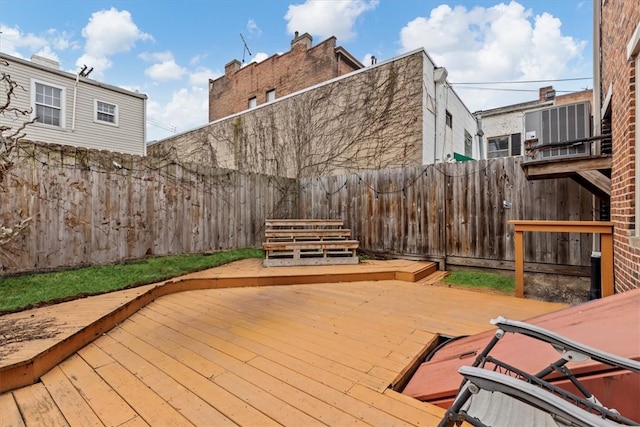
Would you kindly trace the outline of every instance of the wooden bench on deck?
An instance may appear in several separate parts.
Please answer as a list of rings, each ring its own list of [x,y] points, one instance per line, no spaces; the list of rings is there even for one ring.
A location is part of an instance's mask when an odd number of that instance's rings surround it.
[[[265,240],[263,244],[265,255],[264,266],[290,266],[313,265],[358,264],[356,252],[359,245],[359,241],[350,239],[351,233],[349,229],[343,229],[343,220],[305,219],[267,219],[265,223]]]

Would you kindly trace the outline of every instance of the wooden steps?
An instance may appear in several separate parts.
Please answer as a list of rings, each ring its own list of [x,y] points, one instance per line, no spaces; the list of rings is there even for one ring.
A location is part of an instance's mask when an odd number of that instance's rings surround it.
[[[359,241],[349,239],[351,231],[343,228],[343,221],[332,219],[327,220],[313,219],[289,219],[285,220],[269,219],[265,221],[265,241],[262,246],[265,252],[265,259],[263,263],[264,267],[287,266],[336,265],[351,265],[359,262],[356,252],[359,245]]]

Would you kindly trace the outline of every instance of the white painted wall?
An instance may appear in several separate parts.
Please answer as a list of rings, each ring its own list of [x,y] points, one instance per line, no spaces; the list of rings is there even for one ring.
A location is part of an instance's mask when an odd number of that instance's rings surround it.
[[[491,138],[519,133],[521,136],[521,143],[524,144],[524,135],[522,134],[524,127],[524,110],[518,110],[520,111],[505,112],[494,115],[482,116],[481,123],[484,134],[483,145],[484,143],[484,158],[487,158],[488,148],[487,140]],[[522,148],[520,152],[524,152]]]
[[[473,138],[473,158],[480,158],[480,151],[477,135],[477,126],[475,118],[455,92],[449,85],[446,80],[437,82],[435,80],[439,74],[434,63],[424,50],[423,68],[423,164],[433,164],[453,159],[454,153],[465,154],[465,129]],[[452,114],[452,128],[446,125],[446,111]]]
[[[477,131],[477,124],[475,118],[452,88],[447,85],[445,88],[446,91],[447,109],[452,115],[453,118],[452,129],[446,128],[447,131],[452,132],[452,136],[451,140],[447,140],[447,143],[444,148],[443,159],[447,160],[447,155],[450,155],[452,159],[454,153],[465,155],[465,129],[473,138]],[[479,159],[479,149],[477,143],[474,142],[472,148],[472,158]]]
[[[63,89],[63,104],[64,120],[61,128],[40,123],[30,124],[25,131],[28,140],[106,150],[138,155],[146,155],[145,132],[146,96],[84,78],[80,78],[76,86],[76,75],[35,63],[6,55],[0,54],[0,59],[7,61],[10,65],[0,64],[0,71],[7,73],[25,90],[18,88],[15,92],[15,98],[11,105],[21,109],[33,108],[32,86],[34,81]],[[95,121],[95,100],[117,105],[117,124]],[[16,128],[26,119],[6,114],[0,117],[0,124]],[[6,96],[3,92],[0,96],[3,103]]]

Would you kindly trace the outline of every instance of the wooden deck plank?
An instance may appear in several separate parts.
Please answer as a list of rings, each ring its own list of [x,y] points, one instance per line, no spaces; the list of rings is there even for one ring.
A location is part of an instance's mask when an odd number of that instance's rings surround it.
[[[12,393],[7,393],[0,395],[0,426],[15,427],[24,427],[25,425],[16,402]]]
[[[310,364],[323,368],[340,375],[347,379],[372,386],[378,389],[387,385],[391,379],[378,379],[369,375],[364,371],[344,363],[331,352],[332,348],[327,349],[319,354],[302,347],[295,342],[286,342],[290,339],[282,334],[269,335],[270,331],[263,327],[257,327],[255,323],[239,320],[236,318],[229,317],[219,320],[222,322],[231,323],[233,326],[231,330],[234,335],[238,335],[264,344],[283,351]],[[218,309],[210,314],[214,317],[220,313]],[[186,325],[190,321],[186,321]]]
[[[256,353],[241,347],[229,341],[208,333],[207,327],[199,329],[192,324],[191,319],[197,323],[198,319],[191,316],[187,324],[183,322],[178,322],[175,318],[164,316],[153,310],[149,310],[144,313],[144,317],[155,322],[161,323],[174,329],[178,328],[184,333],[190,337],[198,340],[224,353],[232,356],[242,361],[246,361],[251,359],[256,356]],[[180,310],[187,311],[187,308],[182,306],[173,306]],[[195,307],[192,306],[188,313],[192,314],[195,312]],[[146,322],[144,318],[140,318],[139,322]],[[174,308],[173,312],[178,311]]]
[[[255,353],[268,358],[275,362],[289,367],[297,371],[311,376],[315,378],[320,378],[322,382],[340,391],[345,392],[352,386],[353,382],[343,376],[344,370],[335,373],[323,368],[312,365],[317,359],[307,353],[292,352],[285,346],[278,345],[270,346],[268,340],[266,343],[239,335],[230,331],[225,325],[215,321],[208,322],[196,321],[182,313],[176,312],[173,317],[180,317],[187,324],[201,328],[224,339],[232,340],[236,344],[251,350]]]
[[[363,329],[351,324],[346,324],[339,326],[334,323],[330,329],[325,329],[320,325],[315,326],[313,338],[308,336],[308,326],[304,322],[304,316],[288,316],[281,310],[275,314],[272,309],[267,309],[259,302],[250,302],[247,312],[250,312],[250,316],[246,321],[251,322],[258,317],[265,328],[269,328],[274,334],[287,336],[288,342],[296,342],[300,345],[304,345],[306,349],[317,353],[318,349],[323,353],[328,346],[335,348],[335,356],[345,360],[351,366],[361,365],[364,372],[368,371],[376,363],[380,363],[390,350],[385,348],[378,343],[375,344],[353,338],[357,331]],[[206,296],[195,296],[181,295],[180,297],[193,299],[184,303],[194,310],[208,310],[211,306],[205,302]],[[387,362],[391,364],[390,368],[402,369],[391,361]],[[346,347],[350,349],[350,355],[341,350]],[[352,331],[351,336],[345,336],[348,330]],[[350,358],[358,359],[352,363],[348,362]],[[218,313],[225,308],[217,308]],[[313,313],[310,309],[307,313]]]
[[[149,426],[140,416],[136,416],[136,417],[121,424],[117,427],[142,427]]]
[[[69,358],[48,374],[42,387],[62,372],[104,425],[129,425],[168,424],[158,420],[166,410],[175,423],[201,425],[233,423],[243,426],[264,425],[305,425],[312,423],[335,425],[367,424],[372,425],[435,425],[443,410],[411,399],[387,388],[438,334],[456,335],[491,329],[488,319],[501,315],[515,319],[525,319],[562,307],[557,305],[418,283],[388,280],[384,268],[374,262],[351,266],[318,267],[262,268],[259,260],[245,260],[222,268],[190,275],[195,280],[224,277],[243,278],[249,287],[191,290],[160,297]],[[306,281],[315,274],[313,282],[326,282],[325,275],[335,273],[350,275],[343,283],[291,285],[290,279]],[[347,283],[359,274],[379,269],[386,280]],[[14,413],[20,402],[12,397],[18,390],[0,395],[0,403]],[[97,306],[90,309],[78,308],[78,312],[55,317],[79,323]],[[393,264],[408,271],[418,271],[425,264],[399,260]],[[277,277],[276,286],[251,287],[251,274],[264,285]],[[116,307],[122,306],[114,292],[108,303]]]
[[[124,367],[155,393],[167,402],[191,422],[197,425],[236,426],[237,425],[230,420],[198,396],[172,378],[161,369],[155,366],[139,355],[120,343],[116,342],[103,349],[105,353],[117,360]]]
[[[400,341],[406,334],[408,329],[392,330],[385,327],[385,334],[381,337],[380,331],[369,327],[363,328],[352,319],[355,313],[345,316],[345,311],[353,312],[358,306],[354,305],[333,313],[331,308],[324,309],[336,305],[340,302],[334,300],[330,303],[316,300],[305,293],[304,287],[300,287],[297,301],[286,301],[276,292],[272,298],[264,299],[259,296],[247,304],[251,306],[250,315],[275,324],[283,324],[304,333],[311,327],[314,331],[314,340],[328,340],[335,343],[347,338],[351,346],[358,346],[360,350],[356,352],[357,357],[361,357],[366,361],[372,361],[371,355],[376,355],[380,358],[389,352],[387,346],[391,346]],[[208,301],[208,296],[204,295],[201,302]],[[372,324],[377,323],[375,318],[370,318]]]
[[[340,325],[346,329],[354,331],[358,336],[353,339],[369,342],[373,339],[378,343],[381,335],[387,340],[397,344],[406,338],[406,333],[416,327],[403,320],[398,321],[392,316],[383,316],[388,311],[388,307],[376,307],[372,300],[372,294],[384,298],[384,296],[376,295],[376,291],[385,293],[389,291],[379,287],[377,282],[363,294],[357,293],[358,287],[349,287],[354,291],[353,295],[337,286],[327,286],[320,292],[303,286],[296,290],[303,295],[304,305],[294,305],[289,303],[286,312],[300,315],[300,322],[305,322],[307,317],[316,316],[309,321],[314,323],[314,328],[325,328],[333,333],[334,329],[325,325]],[[409,299],[413,297],[410,287],[402,287],[399,291]],[[400,286],[401,282],[393,281],[383,281],[382,286]],[[308,305],[319,308],[305,317],[305,312],[309,313]],[[276,296],[273,300],[281,300]],[[388,294],[391,298],[395,294]],[[362,324],[368,325],[362,328]],[[278,290],[273,295],[277,295]]]
[[[398,399],[391,398],[385,394],[379,393],[365,387],[355,385],[347,394],[380,410],[390,414],[397,414],[404,421],[416,426],[432,426],[437,424],[443,417],[444,411],[432,405],[427,404],[422,407],[416,407]]]
[[[130,373],[123,366],[118,363],[111,363],[113,364],[104,365],[96,369],[96,372],[120,395],[128,402],[131,406],[145,421],[151,425],[178,426],[192,426],[192,424],[174,408]]]
[[[445,412],[445,409],[410,397],[403,394],[395,391],[391,389],[387,389],[383,394],[387,397],[401,402],[418,410],[426,412],[431,415],[437,417],[439,421],[443,416]]]
[[[101,378],[96,373],[91,366],[87,364],[83,358],[76,354],[58,365],[80,394],[89,405],[93,411],[100,419],[103,424],[107,426],[118,426],[136,418],[137,414],[121,396],[116,392]],[[83,352],[88,348],[86,347],[80,351]]]
[[[104,425],[88,404],[66,376],[58,365],[42,377],[42,381],[58,407],[68,422],[70,426],[95,426]]]
[[[260,412],[249,406],[243,401],[237,397],[177,360],[122,328],[118,328],[111,332],[122,344],[139,354],[144,355],[145,359],[160,368],[179,383],[190,390],[238,425],[278,426],[273,420]]]
[[[270,324],[278,327],[285,326],[306,334],[309,327],[314,328],[314,340],[318,342],[322,341],[340,345],[340,340],[349,340],[350,346],[358,346],[359,350],[356,355],[366,361],[372,361],[371,355],[382,357],[390,352],[379,340],[380,336],[379,331],[370,331],[370,328],[362,328],[350,319],[345,319],[344,312],[338,313],[328,321],[330,310],[321,309],[327,305],[307,296],[301,287],[301,291],[304,295],[305,307],[284,301],[284,296],[276,291],[268,298],[258,295],[247,303],[249,309],[248,313],[254,318],[259,317]],[[217,303],[216,299],[211,299],[206,293],[201,296],[195,294],[184,296],[190,298],[196,306],[205,308],[210,307],[210,303]],[[372,345],[372,335],[378,340]],[[400,335],[404,336],[406,332],[406,328]],[[392,334],[388,331],[384,338]],[[297,299],[301,299],[299,294]]]
[[[232,373],[225,373],[215,378],[214,382],[226,390],[231,392],[245,401],[249,405],[261,411],[280,424],[287,425],[321,426],[325,424],[313,418],[290,404],[279,399],[269,392],[254,385],[250,382]]]
[[[251,405],[282,423],[280,418],[288,414],[294,418],[285,420],[287,424],[297,424],[296,418],[300,417],[299,410],[322,422],[329,420],[340,421],[338,425],[355,423],[356,419],[346,414],[341,414],[332,407],[276,378],[266,375],[259,370],[233,357],[213,349],[208,349],[201,346],[202,342],[195,340],[189,344],[184,338],[180,340],[194,352],[202,351],[207,353],[208,357],[225,367],[227,372],[232,371],[237,378],[232,383],[227,380],[228,375],[224,374],[225,379],[218,381],[219,376],[213,377],[214,382],[243,399],[262,397],[258,402],[269,401],[271,398],[264,397],[263,393],[267,392],[281,401],[292,400],[296,402],[296,411],[276,402],[272,402],[266,406],[261,405]],[[152,332],[156,328],[163,328],[162,324],[158,323],[146,322],[147,330],[139,329],[130,331],[145,337],[145,341],[159,348],[166,348],[167,343],[179,333],[175,331],[165,334]],[[251,389],[254,397],[243,395]],[[185,324],[179,328],[183,332],[189,327]],[[244,382],[244,386],[240,390],[236,384]],[[304,425],[310,424],[302,418],[300,422]]]
[[[42,426],[69,426],[69,424],[56,404],[43,383],[37,383],[30,386],[18,389],[13,392],[14,397],[25,425]]]
[[[369,404],[353,397],[326,386],[286,367],[278,364],[271,363],[262,357],[258,357],[248,363],[273,376],[279,378],[295,387],[306,390],[306,392],[324,401],[333,405],[337,408],[354,416],[371,425],[403,425],[404,423],[396,416],[392,415],[373,407]]]

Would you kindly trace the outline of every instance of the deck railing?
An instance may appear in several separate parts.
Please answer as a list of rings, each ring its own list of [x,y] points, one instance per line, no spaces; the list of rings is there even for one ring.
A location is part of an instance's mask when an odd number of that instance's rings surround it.
[[[613,223],[608,221],[552,221],[530,220],[510,220],[509,223],[515,227],[515,268],[516,288],[515,293],[516,297],[524,297],[524,232],[543,232],[594,233],[600,235],[601,257],[601,293],[602,297],[613,295],[614,291],[613,268]]]

